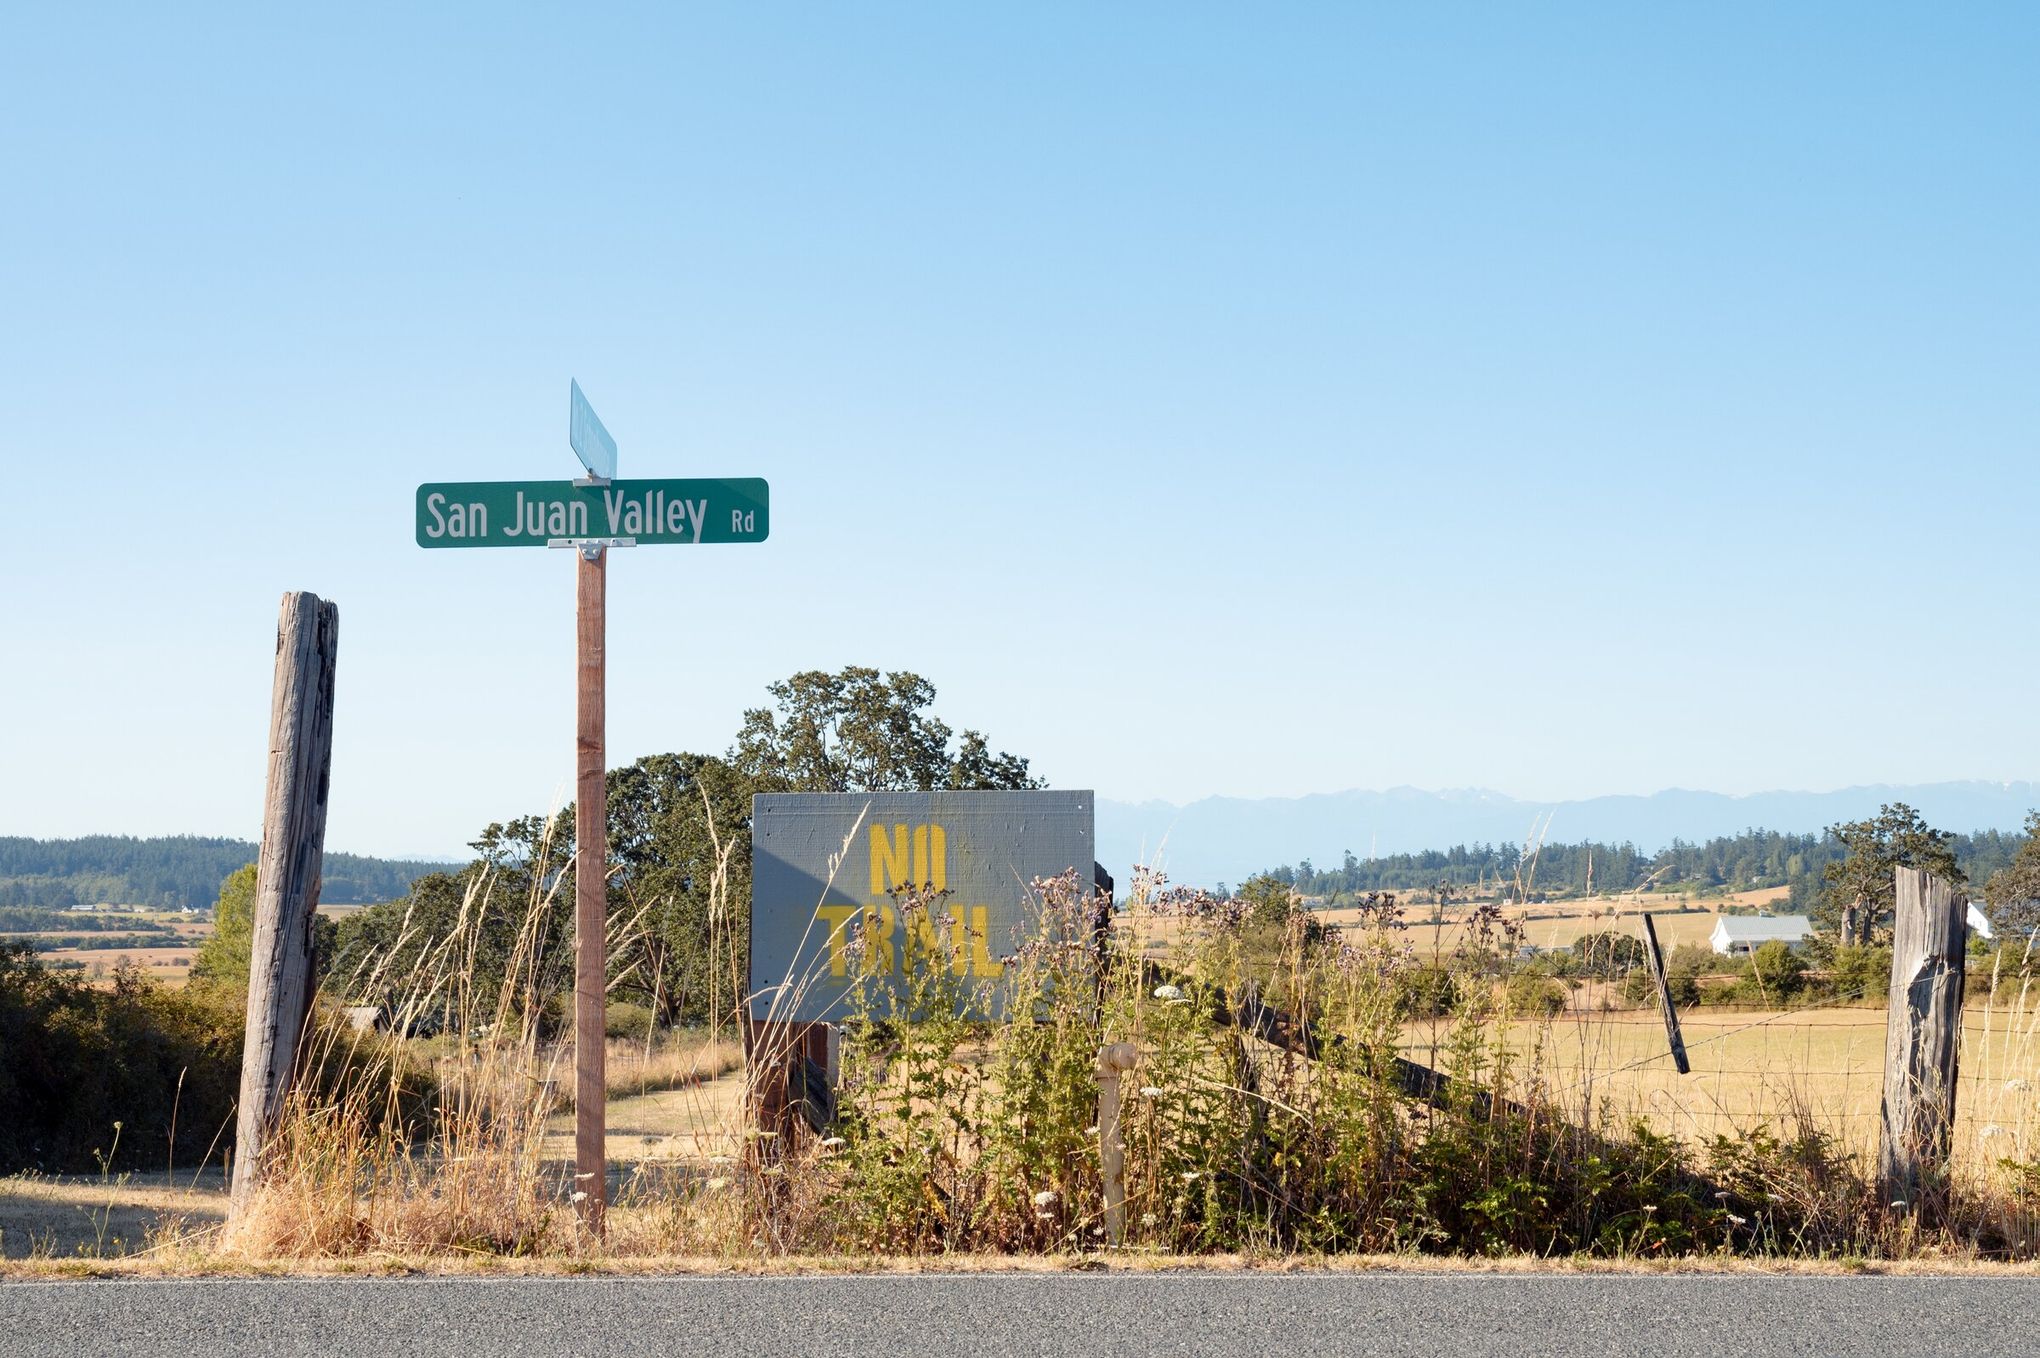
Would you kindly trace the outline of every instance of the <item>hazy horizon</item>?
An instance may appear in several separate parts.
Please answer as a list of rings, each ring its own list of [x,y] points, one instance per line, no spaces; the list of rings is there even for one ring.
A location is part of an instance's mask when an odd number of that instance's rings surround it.
[[[1527,840],[1539,817],[1571,808],[1660,803],[1669,798],[1716,799],[1741,807],[1791,799],[1845,809],[1802,813],[1788,823],[1757,821],[1732,826],[1714,821],[1681,828],[1674,808],[1655,819],[1663,827],[1657,836],[1605,832],[1591,823],[1574,828],[1551,819],[1546,837],[1553,842],[1630,839],[1652,853],[1676,838],[1699,840],[1752,828],[1794,833],[1815,833],[1836,818],[1870,813],[1881,800],[1935,801],[1935,795],[1985,791],[2004,794],[1992,812],[1969,820],[1926,817],[1939,828],[1959,832],[2018,829],[2027,810],[2040,810],[2040,780],[1965,779],[1929,784],[1861,784],[1829,789],[1765,789],[1745,795],[1690,788],[1661,788],[1648,793],[1609,793],[1583,798],[1537,800],[1489,788],[1356,787],[1249,799],[1220,793],[1179,803],[1154,799],[1131,801],[1099,790],[1099,853],[1115,871],[1147,859],[1129,840],[1139,817],[1160,814],[1244,809],[1263,816],[1289,808],[1370,798],[1397,798],[1446,810],[1473,805],[1490,813],[1485,819],[1463,821],[1428,838],[1407,831],[1368,843],[1366,822],[1354,822],[1336,850],[1327,842],[1272,845],[1257,859],[1237,841],[1266,842],[1265,826],[1239,826],[1232,834],[1207,826],[1207,834],[1193,842],[1175,834],[1169,847],[1173,864],[1193,864],[1183,880],[1238,880],[1244,874],[1307,858],[1330,862],[1335,852],[1351,847],[1364,858],[1448,848],[1461,842]],[[228,838],[257,842],[259,825],[244,829],[87,827],[55,834],[32,834],[0,824],[0,835],[49,840],[96,836]],[[471,857],[465,839],[456,847],[385,846],[329,839],[329,851],[361,854],[387,860],[465,862]],[[1520,834],[1494,817],[1513,813],[1530,814]],[[1222,870],[1207,866],[1222,859],[1232,865]],[[506,810],[498,820],[526,812]],[[1300,829],[1301,836],[1327,832]]]

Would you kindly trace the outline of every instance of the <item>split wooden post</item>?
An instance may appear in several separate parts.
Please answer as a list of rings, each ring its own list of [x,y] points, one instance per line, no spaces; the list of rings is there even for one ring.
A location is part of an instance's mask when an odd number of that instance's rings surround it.
[[[1879,1157],[1879,1183],[1883,1201],[1896,1210],[1918,1213],[1923,1225],[1936,1225],[1946,1206],[1946,1169],[1955,1111],[1962,1004],[1965,978],[1966,897],[1947,881],[1920,869],[1895,868],[1896,900]]]
[[[748,1155],[759,1167],[782,1159],[789,1153],[797,1124],[806,1121],[817,1132],[833,1118],[834,1104],[831,1026],[825,1023],[794,1023],[779,1019],[745,1018],[747,1121],[749,1125]]]
[[[1682,1075],[1690,1073],[1689,1061],[1683,1041],[1679,1020],[1672,999],[1662,952],[1651,915],[1645,912],[1642,916],[1647,961],[1663,1015],[1669,1046],[1677,1071]]]
[[[597,1234],[603,1230],[607,1198],[606,1124],[606,913],[605,663],[606,549],[599,544],[582,544],[577,551],[576,669],[577,679],[574,1047],[575,1051],[575,1195],[579,1219]]]
[[[1108,1245],[1119,1246],[1124,1243],[1125,1225],[1124,1145],[1121,1135],[1122,1076],[1137,1063],[1138,1048],[1129,1041],[1105,1045],[1099,1052],[1097,1069],[1099,1088],[1098,1132],[1100,1141],[1105,1233]]]
[[[263,1158],[283,1112],[311,1002],[312,932],[322,876],[323,846],[330,779],[337,640],[337,607],[307,592],[283,595],[277,636],[266,792],[251,943],[244,1048],[229,1213],[244,1212],[263,1171]]]

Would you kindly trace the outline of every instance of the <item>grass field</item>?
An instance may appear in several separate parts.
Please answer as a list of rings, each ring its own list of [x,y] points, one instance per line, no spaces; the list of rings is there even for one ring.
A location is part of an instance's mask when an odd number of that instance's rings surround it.
[[[182,942],[175,947],[56,949],[40,954],[47,963],[79,963],[91,984],[110,985],[113,971],[124,962],[132,962],[141,967],[151,979],[171,988],[182,986],[189,978],[191,962],[213,928],[209,920],[194,920],[180,911],[158,910],[129,910],[124,907],[107,907],[119,912],[114,916],[124,928],[173,931]],[[29,942],[39,937],[87,933],[83,928],[39,933],[0,933],[0,942]],[[320,905],[318,914],[338,920],[367,907],[360,905]],[[116,935],[123,930],[106,931]]]
[[[652,1163],[708,1163],[719,1157],[732,1157],[742,1149],[744,1079],[740,1071],[695,1086],[609,1099],[606,1109],[609,1157],[614,1165],[631,1166]],[[548,1160],[571,1161],[574,1153],[574,1114],[570,1109],[549,1119],[540,1154]]]
[[[741,1047],[732,1039],[711,1043],[692,1033],[676,1035],[652,1046],[613,1039],[608,1045],[608,1149],[611,1166],[625,1185],[640,1171],[680,1164],[708,1170],[742,1150],[744,1081]],[[133,1254],[173,1223],[202,1229],[225,1221],[227,1188],[217,1161],[197,1172],[66,1176],[31,1174],[0,1178],[0,1258],[103,1256]],[[546,1180],[565,1184],[573,1173],[575,1115],[568,1104],[547,1121],[539,1152]],[[548,1059],[552,1074],[571,1084],[571,1054]]]
[[[0,1178],[0,1259],[94,1257],[134,1254],[173,1223],[200,1228],[219,1225],[226,1216],[226,1184],[218,1165],[199,1172],[126,1174],[103,1177],[29,1174]],[[694,1086],[611,1098],[607,1104],[608,1150],[611,1166],[626,1183],[639,1171],[677,1164],[699,1166],[705,1172],[741,1153],[742,1145],[744,1077],[739,1069]],[[574,1115],[570,1108],[549,1118],[540,1150],[546,1178],[564,1183],[571,1174],[574,1154]]]
[[[1886,1016],[1876,1007],[1763,1010],[1694,1009],[1681,1016],[1693,1071],[1680,1077],[1670,1063],[1661,1019],[1647,1010],[1598,1011],[1571,1008],[1552,1021],[1512,1025],[1512,1046],[1535,1064],[1559,1107],[1621,1121],[1641,1116],[1659,1131],[1695,1143],[1768,1125],[1789,1133],[1802,1125],[1818,1128],[1857,1156],[1875,1154]],[[685,1050],[692,1079],[683,1079],[675,1050],[634,1058],[631,1043],[612,1043],[611,1096],[607,1106],[611,1169],[625,1185],[640,1171],[683,1165],[710,1175],[742,1153],[744,1080],[731,1049],[702,1047],[695,1038]],[[214,1165],[202,1174],[59,1178],[32,1175],[0,1180],[0,1256],[130,1253],[172,1218],[203,1226],[224,1217],[224,1189]],[[2040,1152],[2040,998],[2007,994],[1988,1004],[1979,996],[1965,1013],[1954,1156],[1957,1172],[1989,1174],[2001,1159],[2032,1160]],[[539,1153],[548,1175],[563,1182],[573,1157],[573,1113],[565,1106],[548,1120]],[[1404,1031],[1403,1051],[1424,1064],[1441,1064],[1445,1024],[1414,1024]],[[677,1086],[629,1093],[634,1078],[647,1086],[670,1082]]]
[[[1671,895],[1630,895],[1547,902],[1507,910],[1508,917],[1523,923],[1526,943],[1544,950],[1566,948],[1584,934],[1606,931],[1642,937],[1641,915],[1651,913],[1661,942],[1668,950],[1687,943],[1704,944],[1714,927],[1718,911],[1727,906],[1782,912],[1787,894],[1784,887],[1700,898]],[[1460,943],[1474,906],[1455,904],[1440,910],[1426,904],[1409,904],[1404,912],[1411,940],[1420,950],[1448,953]],[[1362,923],[1363,913],[1353,909],[1321,909],[1314,916],[1336,926]]]
[[[1626,1119],[1641,1115],[1660,1131],[1696,1142],[1763,1124],[1806,1120],[1861,1154],[1875,1150],[1882,1088],[1886,1014],[1880,1006],[1785,1010],[1690,1009],[1680,1016],[1692,1072],[1681,1077],[1670,1060],[1663,1021],[1649,1010],[1568,1011],[1549,1023],[1519,1023],[1514,1027],[1515,1047],[1526,1054],[1537,1047],[1546,1078],[1565,1104]],[[1974,1004],[1964,1012],[1954,1153],[1981,1166],[2040,1153],[2040,1005],[2010,997],[1996,1005]],[[1405,1052],[1429,1064],[1443,1033],[1432,1025],[1418,1025],[1405,1032]]]
[[[31,942],[39,938],[97,934],[115,938],[128,929],[175,933],[179,941],[175,946],[148,946],[52,949],[38,954],[51,964],[78,964],[90,983],[110,986],[113,971],[127,961],[141,967],[152,980],[172,988],[182,986],[189,978],[191,962],[213,926],[207,920],[194,920],[180,911],[120,909],[114,917],[121,927],[97,932],[84,928],[33,933],[0,933],[0,942]],[[86,918],[102,920],[108,917],[97,915]]]
[[[175,1221],[197,1227],[217,1225],[226,1219],[226,1191],[222,1172],[216,1167],[195,1174],[186,1172],[121,1175],[105,1178],[29,1175],[0,1178],[0,1259],[23,1259],[35,1253],[44,1257],[111,1256],[134,1253],[146,1247],[150,1236]]]
[[[126,961],[140,966],[150,978],[171,987],[180,986],[188,979],[195,949],[191,947],[136,947],[131,948],[59,949],[38,954],[45,961],[51,963],[77,963],[83,965],[87,979],[109,985],[115,969]]]

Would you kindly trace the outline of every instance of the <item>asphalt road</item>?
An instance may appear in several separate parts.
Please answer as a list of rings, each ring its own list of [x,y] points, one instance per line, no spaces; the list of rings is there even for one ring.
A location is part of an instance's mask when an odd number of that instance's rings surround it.
[[[0,1283],[0,1355],[139,1354],[232,1358],[242,1355],[661,1355],[972,1355],[1164,1354],[1542,1355],[1763,1358],[1769,1355],[2032,1355],[2040,1329],[2040,1278],[1970,1278],[1504,1275],[1009,1274],[902,1277],[210,1280]]]

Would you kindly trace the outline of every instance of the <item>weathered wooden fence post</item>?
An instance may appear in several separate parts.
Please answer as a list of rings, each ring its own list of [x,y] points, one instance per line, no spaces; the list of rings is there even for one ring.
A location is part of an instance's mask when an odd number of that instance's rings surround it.
[[[251,945],[244,1053],[230,1204],[234,1216],[244,1211],[263,1169],[262,1160],[283,1111],[311,1003],[312,923],[319,897],[330,778],[337,639],[337,607],[309,593],[295,592],[283,596],[277,639],[266,794]]]
[[[1954,1117],[1965,971],[1966,897],[1949,883],[1920,869],[1896,868],[1896,899],[1879,1162],[1881,1200],[1898,1210],[1916,1212],[1926,1226],[1938,1222],[1946,1206],[1947,1160]]]
[[[1650,972],[1658,997],[1666,1028],[1669,1047],[1677,1070],[1682,1075],[1690,1073],[1690,1064],[1683,1041],[1679,1020],[1672,998],[1662,952],[1651,916],[1645,912],[1642,917],[1646,955]]]
[[[1134,1043],[1120,1042],[1103,1047],[1098,1056],[1099,1106],[1098,1118],[1106,1241],[1111,1246],[1123,1245],[1125,1225],[1124,1146],[1121,1136],[1121,1077],[1136,1064],[1138,1053]]]

